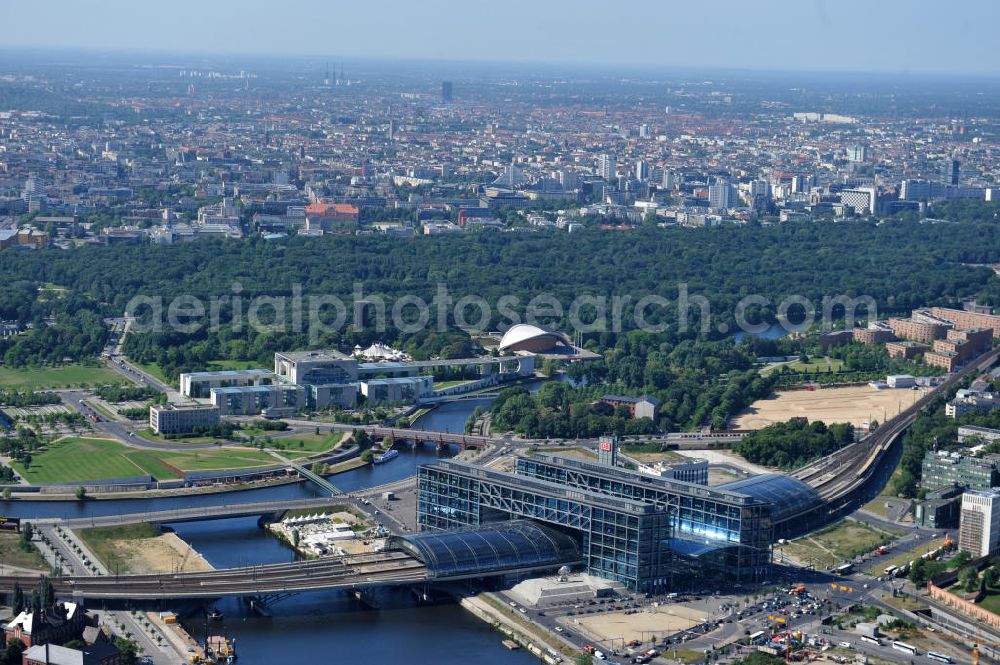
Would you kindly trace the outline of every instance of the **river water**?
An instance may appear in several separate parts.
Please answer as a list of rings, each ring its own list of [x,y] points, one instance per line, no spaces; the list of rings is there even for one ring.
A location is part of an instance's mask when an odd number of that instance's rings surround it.
[[[526,665],[539,662],[526,651],[509,651],[500,644],[502,636],[455,604],[418,605],[409,591],[380,592],[380,610],[370,609],[345,592],[321,592],[296,595],[273,604],[270,619],[251,615],[237,598],[223,599],[217,605],[226,618],[208,625],[209,632],[235,638],[240,664],[249,665],[285,663],[350,664],[406,663],[410,665],[466,665],[471,662],[505,665]],[[80,517],[202,505],[214,505],[320,496],[309,482],[291,485],[201,496],[89,501],[22,501],[0,502],[5,514],[28,519],[35,517]],[[255,518],[239,518],[168,525],[217,568],[291,561],[295,553],[260,529]],[[334,484],[346,492],[391,482],[413,475],[419,464],[431,463],[440,456],[434,445],[404,447],[398,457],[386,464],[364,467],[329,477]],[[487,407],[489,400],[442,404],[419,420],[415,427],[459,433],[476,405]],[[204,620],[195,617],[184,622],[195,638],[203,641],[205,632]]]

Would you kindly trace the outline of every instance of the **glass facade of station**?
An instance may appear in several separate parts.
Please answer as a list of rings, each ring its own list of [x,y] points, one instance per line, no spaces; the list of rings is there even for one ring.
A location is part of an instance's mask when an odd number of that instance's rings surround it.
[[[707,580],[729,579],[750,582],[763,580],[769,572],[772,504],[753,497],[684,482],[635,474],[624,470],[543,454],[519,459],[515,475],[454,461],[445,461],[419,468],[418,522],[422,530],[445,530],[501,521],[528,518],[550,524],[577,538],[587,572],[622,582],[634,590],[656,592],[695,587]]]

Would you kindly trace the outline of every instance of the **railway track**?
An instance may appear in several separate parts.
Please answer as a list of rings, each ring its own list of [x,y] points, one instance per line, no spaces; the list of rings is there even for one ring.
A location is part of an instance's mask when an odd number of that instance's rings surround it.
[[[980,373],[990,368],[1000,357],[1000,348],[986,352],[964,369],[950,377],[918,400],[914,404],[886,422],[873,434],[866,439],[846,447],[791,474],[813,487],[827,504],[835,503],[850,496],[871,479],[872,473],[884,455],[926,406],[970,375]]]

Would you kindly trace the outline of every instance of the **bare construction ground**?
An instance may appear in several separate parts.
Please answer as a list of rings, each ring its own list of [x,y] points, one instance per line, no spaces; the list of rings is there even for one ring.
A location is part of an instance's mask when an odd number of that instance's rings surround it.
[[[213,570],[212,566],[201,555],[174,533],[165,533],[157,537],[138,540],[120,540],[113,543],[115,553],[121,562],[121,571],[127,570],[133,574],[163,573],[172,572],[196,572]]]
[[[889,389],[879,390],[866,385],[862,386],[819,388],[813,391],[806,390],[780,391],[767,398],[755,402],[735,418],[732,426],[737,429],[760,429],[768,425],[789,420],[794,417],[805,417],[812,421],[820,420],[828,424],[846,422],[858,426],[867,421],[874,420],[882,422],[896,415],[901,410],[910,406],[925,393],[926,389]]]
[[[653,636],[663,636],[687,629],[704,621],[706,614],[704,610],[680,605],[667,605],[628,615],[622,612],[575,617],[572,618],[579,628],[596,641],[613,639],[617,640],[622,639],[626,642],[633,640],[647,641]]]

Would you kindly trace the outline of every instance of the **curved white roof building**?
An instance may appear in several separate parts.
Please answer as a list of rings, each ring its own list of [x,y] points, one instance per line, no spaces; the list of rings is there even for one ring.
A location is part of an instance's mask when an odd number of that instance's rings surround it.
[[[558,345],[572,346],[570,341],[563,333],[546,331],[536,326],[528,324],[516,324],[509,328],[504,334],[499,345],[499,350],[524,351],[538,353],[549,351]]]

